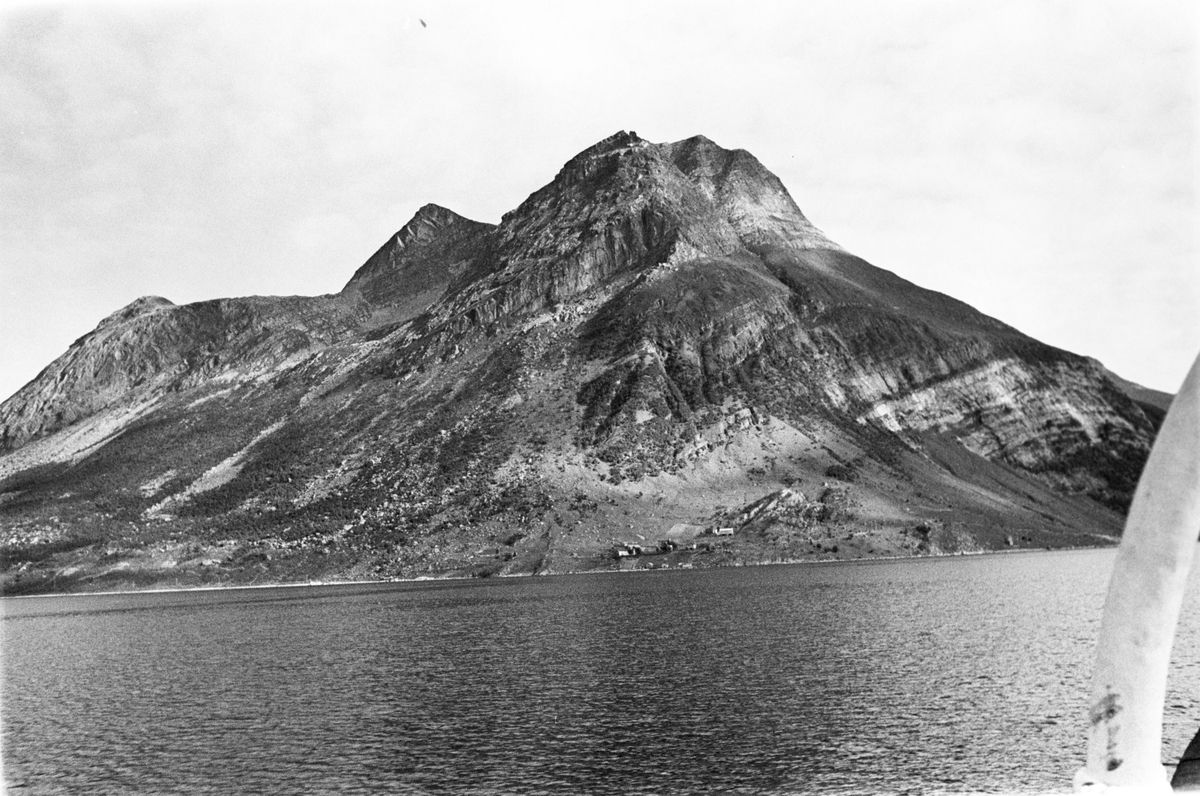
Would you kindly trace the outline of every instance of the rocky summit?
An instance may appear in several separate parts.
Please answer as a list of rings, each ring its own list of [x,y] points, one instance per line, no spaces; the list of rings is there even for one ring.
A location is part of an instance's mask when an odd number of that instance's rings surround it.
[[[229,298],[180,306],[151,296],[113,313],[0,407],[0,519],[4,593],[433,576],[481,576],[854,558],[1105,544],[1115,539],[1162,412],[1162,399],[1114,376],[1096,361],[1048,346],[947,296],[924,289],[843,250],[809,222],[778,179],[745,150],[725,150],[704,137],[657,145],[623,131],[582,152],[496,226],[475,221],[427,204],[367,261],[336,296]]]

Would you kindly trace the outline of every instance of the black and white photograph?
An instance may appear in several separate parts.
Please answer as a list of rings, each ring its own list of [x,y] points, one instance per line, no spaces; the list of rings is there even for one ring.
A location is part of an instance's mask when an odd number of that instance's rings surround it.
[[[1200,530],[1200,5],[1182,0],[457,1],[0,1],[0,792],[11,794],[787,795],[1161,793],[1200,788],[1200,573],[1191,574]]]

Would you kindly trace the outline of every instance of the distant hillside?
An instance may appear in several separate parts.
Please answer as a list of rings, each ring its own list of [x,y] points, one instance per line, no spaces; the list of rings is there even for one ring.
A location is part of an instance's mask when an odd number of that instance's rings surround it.
[[[1141,407],[1153,424],[1156,430],[1160,427],[1174,397],[1172,394],[1148,388],[1122,378],[1106,369],[1105,373],[1114,384]]]
[[[492,226],[428,204],[361,267],[337,296],[228,299],[181,306],[146,297],[109,316],[0,407],[0,520],[5,592],[361,578],[548,573],[651,566],[691,566],[1104,544],[1115,538],[1152,440],[1163,396],[1137,391],[1092,360],[1047,346],[953,298],[918,287],[841,249],[808,221],[778,179],[745,150],[725,150],[703,136],[661,145],[621,132],[577,155],[546,185]],[[674,528],[732,528],[732,534],[670,537]]]

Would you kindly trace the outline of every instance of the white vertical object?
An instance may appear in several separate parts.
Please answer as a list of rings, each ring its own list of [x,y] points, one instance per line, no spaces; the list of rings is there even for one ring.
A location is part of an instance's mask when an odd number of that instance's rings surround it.
[[[1114,567],[1101,623],[1089,715],[1090,726],[1086,766],[1074,775],[1075,790],[1086,792],[1171,793],[1161,758],[1163,710],[1171,648],[1200,527],[1200,361],[1198,357],[1172,403],[1137,486]]]

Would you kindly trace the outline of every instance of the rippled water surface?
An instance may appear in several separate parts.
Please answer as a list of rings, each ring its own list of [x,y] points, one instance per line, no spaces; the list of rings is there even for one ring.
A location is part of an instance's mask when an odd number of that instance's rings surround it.
[[[1084,753],[1083,721],[1095,637],[1113,550],[885,562],[473,581],[5,600],[3,624],[3,757],[5,778],[12,793],[521,793],[855,793],[1065,790]],[[1195,589],[1178,643],[1168,704],[1167,757],[1173,763],[1200,720],[1200,652]]]

